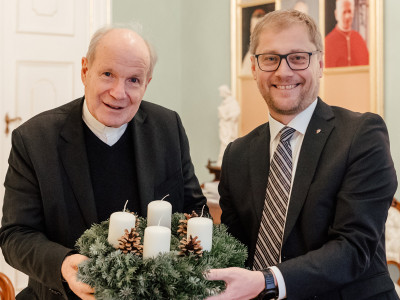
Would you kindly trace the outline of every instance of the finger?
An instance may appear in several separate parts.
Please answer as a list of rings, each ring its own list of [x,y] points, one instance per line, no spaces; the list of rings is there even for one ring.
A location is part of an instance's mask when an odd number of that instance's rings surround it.
[[[87,294],[81,297],[81,298],[85,300],[95,300],[95,298],[93,294]]]
[[[223,293],[217,295],[211,296],[205,299],[206,300],[225,300],[230,298],[226,298],[224,291]]]
[[[211,269],[205,274],[205,278],[208,280],[224,280],[225,274],[226,274],[226,270],[224,269]]]
[[[212,296],[205,299],[206,300],[222,300],[219,295],[215,296]]]
[[[80,283],[79,286],[80,291],[84,293],[91,294],[93,294],[95,290],[90,286],[86,284],[82,283]]]
[[[88,257],[83,255],[77,254],[76,254],[74,258],[75,258],[74,264],[75,263],[77,265],[86,260],[89,259]]]

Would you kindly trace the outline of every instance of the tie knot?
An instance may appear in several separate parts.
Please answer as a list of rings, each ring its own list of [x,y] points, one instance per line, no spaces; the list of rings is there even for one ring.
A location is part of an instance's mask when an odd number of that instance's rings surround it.
[[[285,142],[291,139],[293,135],[296,130],[290,127],[286,126],[280,131],[281,133],[280,140],[281,142]]]

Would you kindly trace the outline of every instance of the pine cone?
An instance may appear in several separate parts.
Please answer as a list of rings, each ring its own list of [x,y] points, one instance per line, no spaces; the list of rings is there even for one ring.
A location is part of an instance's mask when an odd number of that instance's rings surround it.
[[[202,247],[200,243],[202,241],[197,241],[197,235],[193,238],[190,234],[189,241],[185,238],[183,238],[180,242],[179,248],[181,249],[180,253],[178,254],[181,256],[188,256],[191,254],[195,255],[197,258],[202,257],[203,252]]]
[[[198,217],[198,214],[194,211],[192,211],[192,214],[183,213],[186,218],[185,220],[179,220],[179,224],[177,232],[179,235],[180,236],[186,236],[187,234],[187,223],[190,218],[194,217]]]
[[[143,253],[143,245],[141,245],[141,238],[137,232],[136,233],[136,228],[131,228],[131,229],[130,233],[126,228],[125,230],[125,234],[118,240],[119,242],[119,248],[122,252],[126,254],[129,253],[133,253],[138,256],[141,256]]]

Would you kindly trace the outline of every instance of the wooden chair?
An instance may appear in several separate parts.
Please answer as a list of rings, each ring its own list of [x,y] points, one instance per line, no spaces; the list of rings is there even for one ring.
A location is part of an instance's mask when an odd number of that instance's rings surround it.
[[[398,262],[389,260],[387,263],[388,263],[389,270],[392,276],[396,278],[393,278],[396,283],[400,286],[400,264]],[[396,280],[397,277],[397,282]]]
[[[15,300],[15,293],[14,288],[11,281],[10,280],[5,274],[0,272],[0,300]]]
[[[399,242],[400,214],[400,203],[394,197],[391,207],[389,211],[388,219],[386,223],[386,239],[388,266],[391,277],[393,281],[397,284],[396,290],[399,294],[400,290],[400,246]]]

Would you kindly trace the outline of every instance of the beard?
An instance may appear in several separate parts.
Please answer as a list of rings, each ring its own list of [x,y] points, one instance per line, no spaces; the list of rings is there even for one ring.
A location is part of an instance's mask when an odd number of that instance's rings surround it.
[[[318,80],[311,90],[303,89],[300,94],[297,98],[291,105],[286,107],[282,107],[282,105],[279,100],[275,99],[270,92],[265,91],[261,93],[270,111],[273,111],[280,115],[284,115],[287,116],[292,115],[296,115],[303,111],[317,98],[319,90],[319,82]]]

